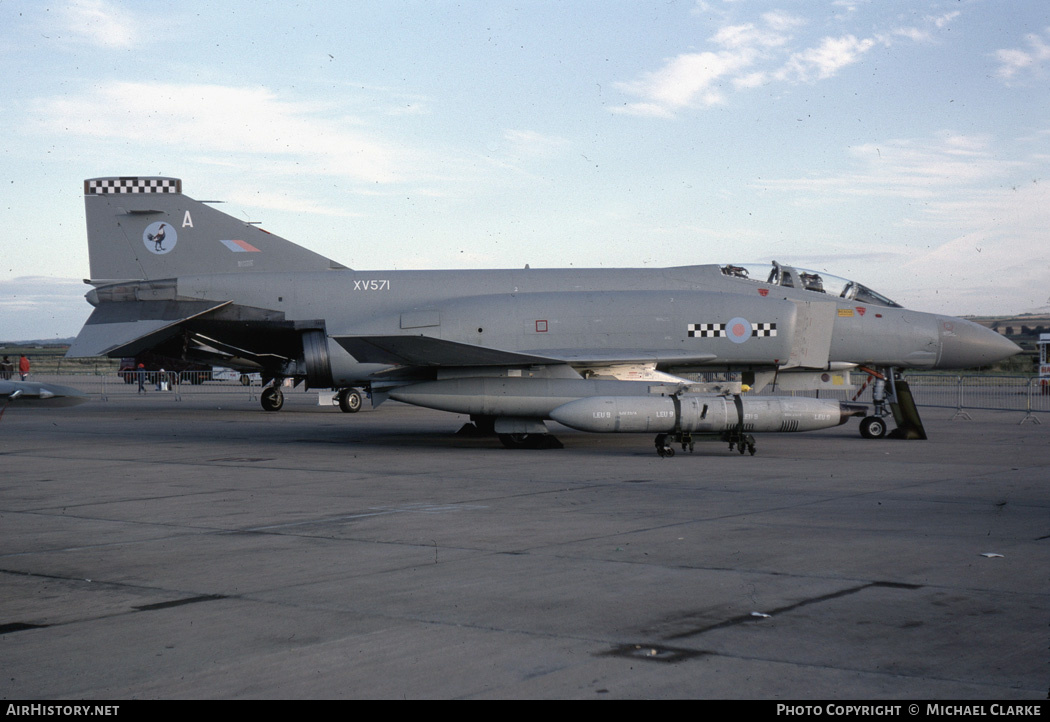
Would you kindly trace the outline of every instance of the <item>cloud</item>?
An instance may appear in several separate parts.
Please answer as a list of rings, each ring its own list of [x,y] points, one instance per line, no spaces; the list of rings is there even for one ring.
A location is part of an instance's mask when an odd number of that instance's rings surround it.
[[[806,24],[803,20],[782,12],[769,12],[762,16],[761,23],[727,24],[718,29],[709,40],[722,49],[680,54],[667,60],[661,68],[644,74],[637,80],[617,83],[615,87],[641,100],[610,109],[616,113],[655,117],[672,117],[681,109],[708,107],[727,103],[724,87],[744,90],[762,85],[772,79],[788,82],[808,82],[830,78],[842,68],[855,63],[877,43],[874,39],[859,39],[851,35],[835,38],[825,37],[814,47],[795,52],[787,51],[792,38],[790,32]]]
[[[1050,260],[1044,237],[1050,222],[1050,186],[1036,177],[1046,162],[1036,152],[1026,157],[1008,158],[1002,142],[991,136],[944,132],[930,138],[896,140],[850,147],[848,168],[841,173],[761,182],[763,190],[790,192],[798,208],[819,208],[823,225],[842,224],[843,234],[855,233],[855,238],[877,238],[883,250],[902,254],[898,264],[903,273],[885,284],[887,294],[953,313],[1011,311],[1032,308],[1046,299],[1045,270]],[[877,229],[861,226],[855,213],[868,214],[880,225]],[[951,289],[942,299],[922,288]],[[964,307],[947,307],[948,298],[965,300]]]
[[[762,187],[783,190],[815,192],[823,199],[848,196],[876,196],[926,200],[943,194],[958,193],[963,189],[981,187],[1016,176],[1027,166],[1023,161],[1002,159],[993,146],[993,139],[987,136],[945,132],[932,139],[899,139],[853,146],[848,152],[852,160],[850,169],[844,173],[817,177],[763,180]]]
[[[619,82],[614,85],[627,94],[638,97],[639,101],[609,108],[614,113],[654,117],[673,117],[680,109],[715,106],[727,102],[723,85],[739,88],[756,86],[765,80],[765,73],[751,70],[755,64],[772,56],[790,40],[789,31],[804,24],[803,20],[783,12],[768,12],[761,16],[761,23],[724,24],[709,40],[721,49],[679,54],[666,60],[661,68],[643,74],[636,80]]]
[[[36,131],[90,137],[114,143],[164,146],[166,150],[192,148],[197,154],[220,153],[233,158],[253,155],[255,164],[267,165],[266,172],[282,174],[309,173],[342,177],[366,183],[395,183],[418,168],[418,156],[408,149],[387,141],[360,119],[344,115],[337,106],[286,100],[267,88],[195,84],[111,82],[79,96],[46,98],[34,102]]]
[[[1050,27],[1041,34],[1030,34],[1025,37],[1028,45],[1028,50],[1016,49],[1000,49],[994,54],[999,63],[997,76],[1004,81],[1012,81],[1023,75],[1037,75],[1041,74],[1043,64],[1050,59],[1050,45],[1045,38],[1050,32]]]
[[[670,118],[685,109],[710,107],[727,103],[729,90],[741,92],[774,82],[794,84],[819,82],[836,76],[845,68],[860,62],[876,47],[892,45],[894,38],[926,43],[934,39],[936,31],[945,29],[960,12],[924,17],[918,26],[898,28],[888,32],[873,32],[869,38],[851,34],[799,40],[796,36],[809,24],[805,19],[782,11],[763,13],[756,23],[723,23],[708,40],[715,47],[696,52],[682,53],[667,59],[660,68],[642,74],[635,80],[616,83],[617,88],[638,100],[609,108],[613,113]]]
[[[256,189],[248,190],[242,189],[233,191],[228,194],[228,202],[255,208],[263,208],[272,210],[292,212],[300,214],[304,213],[342,218],[354,218],[363,217],[362,213],[322,204],[311,198],[282,192],[270,192]]]
[[[792,55],[787,62],[774,76],[780,79],[807,82],[830,78],[843,68],[859,61],[861,57],[875,46],[876,41],[872,39],[859,39],[852,35],[848,35],[837,38],[825,37],[818,46]]]
[[[138,22],[127,12],[103,0],[73,0],[58,13],[66,32],[71,36],[87,43],[98,46],[117,49],[133,47],[139,45],[142,37]]]
[[[786,82],[811,82],[832,77],[845,67],[858,62],[877,42],[873,39],[859,39],[852,35],[823,38],[817,46],[790,54],[777,70],[754,69],[756,64],[775,62],[780,49],[787,44],[788,38],[779,31],[795,27],[798,23],[787,16],[770,14],[764,16],[765,26],[737,25],[723,27],[711,39],[725,50],[681,54],[666,61],[663,67],[634,81],[617,83],[617,87],[627,94],[642,97],[641,101],[610,109],[616,113],[656,117],[672,117],[681,109],[723,105],[727,100],[722,83],[739,90],[757,87],[773,79]]]
[[[961,11],[952,11],[939,16],[933,16],[926,18],[938,29],[942,29],[949,26],[955,19],[961,15]]]
[[[503,135],[504,141],[508,143],[513,154],[518,156],[529,157],[540,157],[544,158],[558,155],[569,147],[570,143],[567,139],[557,136],[545,135],[535,131],[510,129],[505,131]]]
[[[716,84],[722,77],[734,74],[754,63],[755,51],[749,47],[739,46],[731,50],[683,54],[671,59],[659,70],[645,74],[640,80],[616,84],[619,88],[629,94],[644,97],[644,102],[631,104],[615,111],[644,115],[668,115],[681,108],[695,106],[709,106],[721,103],[725,99]]]

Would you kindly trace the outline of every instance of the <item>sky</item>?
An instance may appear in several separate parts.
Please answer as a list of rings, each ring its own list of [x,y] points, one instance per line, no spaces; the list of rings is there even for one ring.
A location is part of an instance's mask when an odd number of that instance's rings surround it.
[[[520,0],[408,0],[268,3],[212,0],[0,0],[0,340],[74,336],[90,312],[82,180],[102,176],[156,175],[182,178],[185,195],[224,202],[223,210],[356,269],[643,267],[772,260],[852,278],[913,309],[961,315],[1013,314],[1048,309],[1050,296],[1050,4],[1043,0]]]

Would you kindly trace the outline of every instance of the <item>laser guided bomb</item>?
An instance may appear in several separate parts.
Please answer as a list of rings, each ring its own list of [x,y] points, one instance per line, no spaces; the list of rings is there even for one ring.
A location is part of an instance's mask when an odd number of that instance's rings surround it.
[[[749,397],[742,393],[741,384],[658,384],[597,379],[494,377],[483,378],[471,377],[433,381],[405,386],[390,392],[390,397],[410,404],[484,418],[495,418],[494,432],[510,437],[504,443],[525,447],[549,443],[543,421],[548,418],[576,430],[599,433],[658,433],[656,444],[661,455],[671,453],[669,442],[682,443],[691,449],[695,438],[717,438],[754,453],[753,432],[790,432],[819,430],[844,424],[850,417],[865,415],[867,407],[861,404],[846,404],[834,400],[799,397]]]
[[[560,406],[549,413],[553,420],[575,429],[599,433],[687,432],[717,432],[737,428],[758,432],[787,432],[819,430],[843,424],[851,417],[867,410],[863,405],[851,406],[834,400],[782,397],[711,396],[712,395],[687,394],[650,397],[597,397],[580,399]]]
[[[751,432],[791,432],[819,430],[844,424],[851,417],[867,414],[867,406],[824,399],[781,397],[752,397],[687,393],[647,397],[596,397],[580,399],[555,408],[550,414],[552,419],[562,424],[579,430],[600,433],[636,433],[657,432],[656,447],[661,456],[674,454],[671,442],[680,443],[692,450],[694,438],[717,438],[739,446],[740,453],[755,453],[755,443]]]

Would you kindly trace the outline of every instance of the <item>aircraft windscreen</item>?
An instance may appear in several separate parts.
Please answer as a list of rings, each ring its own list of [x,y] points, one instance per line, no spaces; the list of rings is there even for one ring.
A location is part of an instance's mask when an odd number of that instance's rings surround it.
[[[799,288],[809,291],[863,303],[893,307],[901,307],[899,304],[867,287],[854,281],[822,272],[780,265],[774,261],[771,268],[764,264],[747,263],[743,264],[729,264],[720,266],[722,275],[789,288]]]

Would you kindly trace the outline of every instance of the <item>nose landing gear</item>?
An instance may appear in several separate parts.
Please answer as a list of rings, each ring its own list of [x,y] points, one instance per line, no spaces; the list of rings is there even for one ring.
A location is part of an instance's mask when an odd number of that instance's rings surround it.
[[[918,410],[908,384],[895,368],[887,368],[880,371],[861,367],[874,381],[873,392],[874,414],[863,419],[860,425],[860,433],[863,438],[874,439],[887,437],[896,439],[923,440],[927,438]],[[889,432],[887,422],[891,415],[897,427]]]

